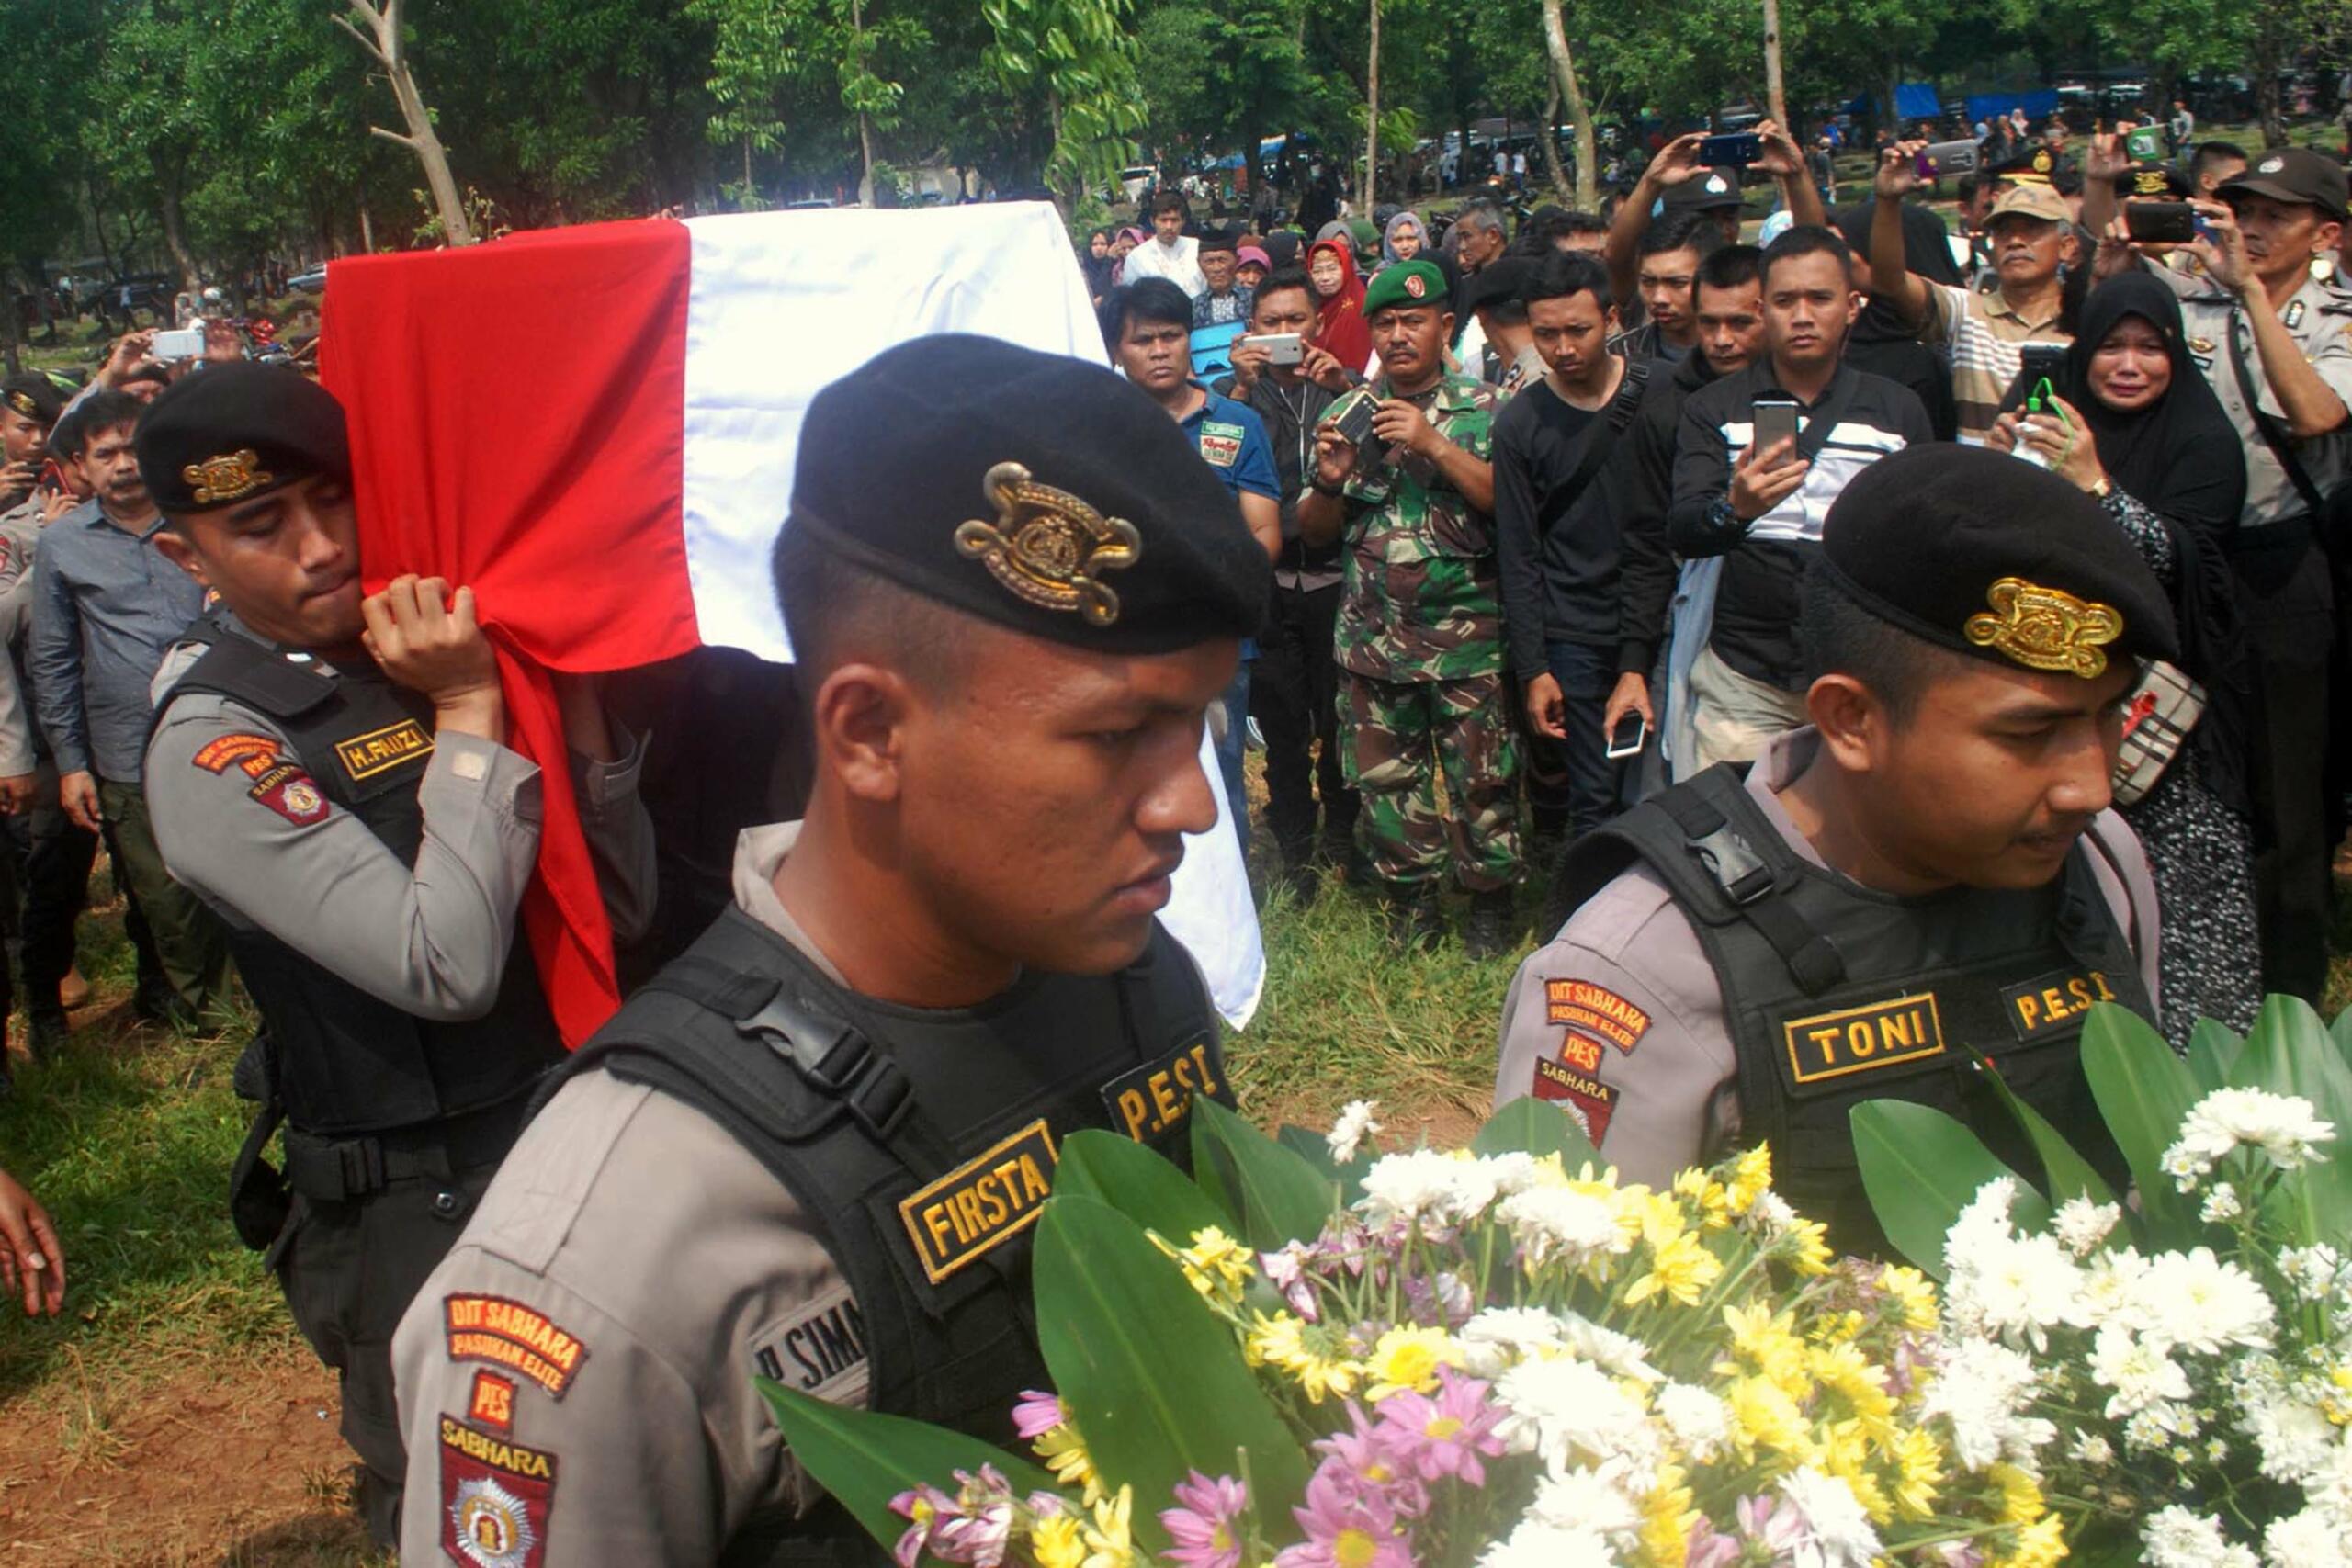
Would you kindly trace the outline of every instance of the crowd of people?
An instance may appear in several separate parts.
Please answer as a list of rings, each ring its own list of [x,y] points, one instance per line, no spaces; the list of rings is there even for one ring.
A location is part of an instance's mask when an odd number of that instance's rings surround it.
[[[2308,148],[2138,159],[2120,139],[1989,138],[1954,231],[1920,201],[1921,144],[1883,147],[1867,200],[1832,209],[1819,160],[1767,121],[1747,164],[1713,164],[1698,133],[1668,141],[1610,212],[1342,213],[1314,230],[1200,231],[1176,192],[1080,256],[1113,369],[956,334],[899,344],[826,389],[808,409],[773,575],[797,661],[786,685],[711,659],[660,679],[556,682],[573,792],[633,997],[570,1055],[517,915],[540,843],[537,770],[520,755],[471,588],[405,575],[365,594],[345,410],[216,322],[200,360],[159,367],[134,333],[82,389],[33,374],[0,384],[0,797],[32,1056],[68,1049],[76,927],[101,842],[125,894],[142,1015],[195,1029],[222,1021],[234,969],[262,1019],[239,1084],[263,1108],[232,1181],[238,1234],[269,1259],[300,1329],[337,1374],[368,1529],[419,1562],[847,1560],[856,1530],[793,1466],[750,1378],[981,1431],[1043,1380],[1022,1259],[1060,1136],[1107,1125],[1187,1165],[1192,1099],[1233,1099],[1203,979],[1158,921],[1187,833],[1254,834],[1244,756],[1263,746],[1266,894],[1377,898],[1404,949],[1445,943],[1449,887],[1471,953],[1511,953],[1540,901],[1539,943],[1500,999],[1496,1098],[1554,1101],[1634,1180],[1769,1138],[1789,1193],[1867,1252],[1846,1110],[1890,1091],[1987,1123],[1980,1063],[2111,1170],[2073,1044],[2094,1000],[2132,1007],[2183,1051],[2198,1018],[2246,1028],[2265,990],[2319,997],[2343,821],[2339,498],[2352,474],[2352,298],[2332,277],[2349,213],[2344,167]],[[0,1276],[36,1312],[61,1305],[64,1259],[40,1204],[0,1175]],[[695,747],[776,753],[784,800],[707,800]],[[692,832],[657,829],[673,790],[697,803]],[[766,713],[753,736],[691,715]]]

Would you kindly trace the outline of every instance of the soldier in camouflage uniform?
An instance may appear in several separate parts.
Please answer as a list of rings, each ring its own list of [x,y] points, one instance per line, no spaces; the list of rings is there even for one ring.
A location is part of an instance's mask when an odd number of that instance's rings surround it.
[[[1316,470],[1297,512],[1303,536],[1313,546],[1343,537],[1349,547],[1336,637],[1347,777],[1361,791],[1358,844],[1389,903],[1398,940],[1428,946],[1441,931],[1435,904],[1450,857],[1473,904],[1464,940],[1476,954],[1509,947],[1511,889],[1521,869],[1515,790],[1517,770],[1503,661],[1489,448],[1497,396],[1484,382],[1445,372],[1442,353],[1453,324],[1442,272],[1419,260],[1386,270],[1368,288],[1364,307],[1384,372],[1369,389],[1380,401],[1372,430],[1385,455],[1369,464],[1328,418],[1318,429]],[[1443,772],[1447,809],[1441,811],[1435,784]]]

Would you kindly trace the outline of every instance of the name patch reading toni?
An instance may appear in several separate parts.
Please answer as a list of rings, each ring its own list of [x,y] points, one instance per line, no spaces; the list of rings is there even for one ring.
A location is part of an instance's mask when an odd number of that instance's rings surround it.
[[[1212,1068],[1207,1043],[1203,1041],[1159,1062],[1134,1069],[1104,1084],[1101,1091],[1107,1111],[1130,1138],[1140,1142],[1182,1125],[1189,1117],[1194,1094],[1215,1094],[1220,1089]]]
[[[335,743],[336,753],[348,776],[356,783],[382,773],[413,758],[428,754],[434,750],[434,740],[415,719],[407,720]]]
[[[1630,1055],[1653,1021],[1647,1012],[1619,995],[1591,982],[1577,979],[1546,979],[1545,986],[1548,1022],[1581,1031]]]
[[[2060,970],[2002,990],[2010,1025],[2020,1042],[2030,1041],[2069,1027],[2096,1002],[2118,1000],[2104,972]]]
[[[552,1398],[560,1398],[589,1353],[584,1344],[530,1307],[504,1298],[452,1294],[445,1298],[447,1352],[451,1360],[484,1361],[517,1373],[540,1385]]]
[[[1935,995],[1930,992],[1897,997],[1887,1001],[1788,1021],[1782,1027],[1794,1078],[1802,1083],[1887,1067],[1944,1053],[1945,1047]]]
[[[1040,1118],[899,1202],[899,1211],[927,1279],[940,1282],[1035,1223],[1049,1192],[1057,1156],[1046,1121]]]

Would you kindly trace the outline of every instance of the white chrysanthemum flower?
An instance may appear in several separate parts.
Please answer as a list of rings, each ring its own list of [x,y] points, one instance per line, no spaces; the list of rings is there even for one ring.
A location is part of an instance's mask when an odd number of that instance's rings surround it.
[[[2080,1259],[2102,1243],[2120,1221],[2121,1210],[2116,1203],[2096,1203],[2079,1195],[2061,1205],[2053,1217],[2052,1233],[2068,1252]]]
[[[1328,1151],[1337,1163],[1345,1164],[1354,1161],[1365,1138],[1385,1129],[1372,1117],[1377,1101],[1366,1100],[1351,1100],[1343,1107],[1326,1139]]]
[[[1650,1383],[1663,1381],[1664,1375],[1652,1367],[1647,1359],[1648,1346],[1640,1340],[1608,1328],[1570,1309],[1557,1314],[1562,1340],[1566,1351],[1595,1363],[1613,1376]]]
[[[2183,1404],[2161,1400],[2132,1415],[2124,1423],[2123,1437],[2128,1452],[2170,1452],[2176,1445],[2198,1437],[2201,1427],[2194,1412]]]
[[[1605,1539],[1589,1529],[1555,1526],[1526,1518],[1504,1540],[1487,1546],[1477,1560],[1477,1568],[1617,1568],[1617,1559]]]
[[[1625,1395],[1612,1376],[1589,1361],[1566,1356],[1523,1362],[1504,1371],[1494,1384],[1493,1396],[1508,1409],[1496,1432],[1514,1451],[1537,1453],[1554,1473],[1563,1472],[1578,1461],[1631,1461],[1634,1474],[1651,1474],[1658,1455],[1658,1438],[1642,1407]]]
[[[2317,1146],[2334,1139],[2334,1124],[2319,1119],[2308,1099],[2250,1089],[2222,1089],[2207,1095],[2188,1113],[2178,1140],[2164,1155],[2164,1168],[2178,1176],[2183,1170],[2199,1176],[2241,1146],[2257,1149],[2280,1169],[2293,1168],[2322,1156]]]
[[[1374,1225],[1398,1221],[1415,1224],[1459,1224],[1476,1218],[1494,1198],[1491,1179],[1476,1160],[1426,1148],[1375,1158],[1365,1172],[1358,1207]]]
[[[2150,1268],[2149,1261],[2131,1247],[2094,1254],[2085,1264],[2078,1288],[2078,1309],[2085,1327],[2120,1326],[2136,1334],[2147,1332],[2156,1321],[2145,1303],[2143,1283]]]
[[[2241,1395],[2240,1427],[2253,1438],[2260,1457],[2259,1468],[2265,1476],[2282,1483],[2306,1486],[2323,1477],[2337,1459],[2342,1435],[2316,1405],[2274,1386],[2248,1390]]]
[[[1777,1192],[1768,1189],[1759,1192],[1749,1207],[1747,1217],[1751,1226],[1769,1240],[1778,1239],[1794,1226],[1799,1217],[1794,1207]]]
[[[2333,1247],[2324,1243],[2308,1247],[2288,1247],[2280,1251],[2278,1261],[2282,1273],[2300,1295],[2308,1300],[2322,1300],[2338,1291],[2344,1261]]]
[[[1948,1270],[1955,1277],[1972,1271],[1988,1249],[2006,1244],[2012,1236],[2010,1212],[2017,1192],[2015,1179],[2005,1176],[1984,1183],[1955,1219],[1946,1234],[1944,1256]]]
[[[2115,1457],[2113,1446],[2105,1436],[2097,1433],[2078,1430],[2069,1448],[2070,1456],[2077,1461],[2094,1468],[2102,1468],[2113,1462]]]
[[[1538,1158],[1522,1151],[1510,1151],[1498,1156],[1482,1156],[1479,1161],[1499,1199],[1532,1190],[1562,1186],[1567,1180],[1556,1157]]]
[[[2259,1568],[2252,1551],[2228,1541],[2219,1520],[2172,1504],[2143,1520],[2141,1532],[2148,1568]]]
[[[1542,1188],[1517,1193],[1502,1201],[1496,1214],[1521,1250],[1525,1264],[1535,1268],[1556,1258],[1573,1268],[1601,1258],[1623,1254],[1634,1243],[1620,1225],[1612,1205],[1588,1192],[1566,1188]]]
[[[2331,1517],[2316,1507],[2307,1507],[2300,1513],[2273,1520],[2266,1529],[2263,1541],[2265,1562],[2272,1568],[2352,1568],[2352,1547],[2348,1547],[2346,1521]]]
[[[1509,1367],[1521,1360],[1558,1352],[1565,1345],[1558,1318],[1540,1308],[1488,1308],[1471,1316],[1454,1337],[1464,1356],[1464,1368],[1474,1375],[1491,1382]]]
[[[1975,1472],[2004,1460],[2031,1467],[2037,1450],[2055,1436],[2055,1427],[2046,1420],[2023,1415],[2039,1380],[2033,1365],[2024,1354],[1993,1340],[1970,1337],[1950,1342],[1949,1352],[1924,1394],[1922,1416],[1942,1416],[1951,1427],[1953,1454],[1964,1469]]]
[[[2237,1217],[2243,1213],[2243,1205],[2233,1184],[2227,1181],[2216,1182],[2200,1203],[2199,1217],[2206,1224],[2222,1224]]]
[[[1656,1395],[1656,1412],[1678,1444],[1693,1461],[1704,1463],[1721,1452],[1729,1437],[1729,1415],[1724,1402],[1708,1390],[1690,1384],[1668,1382]]]
[[[1869,1568],[1883,1549],[1863,1507],[1845,1481],[1805,1465],[1781,1478],[1777,1485],[1782,1495],[1798,1508],[1807,1524],[1807,1538],[1796,1542],[1795,1560],[1800,1564],[1819,1564],[1821,1568]]]
[[[1546,1476],[1540,1483],[1525,1517],[1560,1529],[1585,1529],[1612,1540],[1617,1546],[1630,1544],[1628,1538],[1639,1530],[1643,1519],[1638,1504],[1611,1474],[1578,1465]]]
[[[2213,1355],[2229,1346],[2267,1347],[2270,1342],[2276,1309],[2258,1281],[2235,1263],[2219,1259],[2210,1247],[2199,1247],[2187,1253],[2164,1253],[2153,1258],[2137,1286],[2142,1304],[2153,1321],[2147,1335],[2174,1347]]]
[[[2164,1401],[2185,1400],[2192,1393],[2186,1371],[2166,1355],[2164,1345],[2138,1337],[2113,1325],[2098,1329],[2089,1360],[2089,1371],[2094,1381],[2112,1391],[2104,1412],[2109,1420],[2126,1416]]]
[[[2056,1238],[2047,1235],[1985,1235],[1970,1238],[1966,1269],[1955,1270],[1949,1282],[1946,1300],[1948,1314],[1956,1325],[1997,1337],[2010,1344],[2029,1343],[2038,1351],[2046,1349],[2048,1329],[2080,1320],[2081,1269]]]

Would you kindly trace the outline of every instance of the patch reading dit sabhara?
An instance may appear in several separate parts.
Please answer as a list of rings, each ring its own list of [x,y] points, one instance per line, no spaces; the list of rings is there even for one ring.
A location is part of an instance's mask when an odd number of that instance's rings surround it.
[[[498,1297],[472,1295],[445,1296],[446,1350],[451,1361],[482,1361],[511,1371],[538,1384],[551,1397],[560,1399],[589,1353],[585,1345],[541,1314],[522,1303]]]

